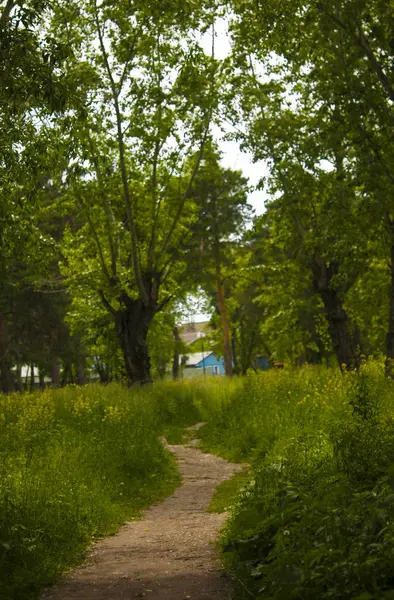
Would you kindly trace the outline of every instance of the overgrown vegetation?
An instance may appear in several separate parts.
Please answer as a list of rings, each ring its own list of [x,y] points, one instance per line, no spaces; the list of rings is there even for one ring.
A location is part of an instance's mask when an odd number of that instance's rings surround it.
[[[361,374],[349,373],[343,376],[332,370],[312,368],[286,372],[272,372],[251,376],[230,386],[217,387],[209,402],[202,402],[203,418],[209,422],[200,432],[204,447],[233,459],[250,461],[252,468],[249,482],[239,494],[222,537],[222,551],[228,566],[239,582],[239,598],[279,599],[334,598],[368,600],[394,597],[392,566],[394,554],[394,430],[393,381],[384,377],[381,366],[371,363],[362,367]]]
[[[252,469],[221,485],[209,510],[232,510],[221,539],[223,557],[239,584],[238,596],[262,599],[313,598],[370,599],[393,598],[392,562],[394,555],[394,385],[377,362],[362,365],[360,373],[317,367],[259,373],[236,379],[212,378],[158,384],[147,388],[130,390],[117,385],[74,387],[34,394],[0,396],[0,446],[1,468],[0,503],[0,598],[35,598],[42,586],[54,580],[65,568],[75,563],[92,538],[114,531],[123,520],[136,517],[141,508],[170,493],[179,480],[172,459],[158,439],[164,433],[173,444],[181,441],[182,427],[204,420],[208,423],[198,432],[204,449],[250,464]]]
[[[207,509],[208,512],[213,512],[220,513],[227,512],[237,499],[240,493],[244,492],[245,486],[250,480],[250,474],[246,471],[242,471],[234,474],[230,479],[224,481],[217,487],[209,505]]]
[[[65,569],[81,559],[81,554],[93,538],[114,532],[123,521],[136,518],[142,508],[170,494],[180,481],[173,459],[160,442],[159,437],[168,425],[173,430],[196,421],[196,412],[185,386],[171,394],[171,384],[166,393],[158,386],[144,391],[130,390],[114,384],[107,387],[90,386],[82,388],[71,386],[61,390],[49,390],[39,394],[0,396],[0,599],[19,600],[35,598],[43,586],[51,582]]]

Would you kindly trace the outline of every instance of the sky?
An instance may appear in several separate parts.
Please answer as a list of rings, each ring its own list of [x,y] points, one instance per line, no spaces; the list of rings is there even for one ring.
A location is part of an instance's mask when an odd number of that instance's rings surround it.
[[[214,131],[215,135],[219,141],[219,145],[223,153],[223,157],[222,164],[227,168],[242,170],[243,173],[249,180],[250,185],[256,186],[261,178],[267,176],[269,172],[266,164],[262,161],[257,163],[253,163],[252,157],[249,153],[241,152],[239,145],[236,141],[229,141],[221,139],[224,135],[217,126]],[[228,56],[231,50],[230,38],[228,32],[228,23],[226,19],[222,18],[216,21],[215,28],[215,57],[221,61]],[[253,207],[257,215],[264,213],[264,200],[267,199],[267,195],[264,191],[255,190],[249,194],[249,202]],[[207,54],[211,54],[212,48],[212,33],[209,29],[202,38],[201,42],[204,49]],[[231,131],[229,126],[224,125],[227,132]]]
[[[242,170],[243,174],[249,178],[249,185],[256,186],[261,178],[267,176],[269,171],[265,162],[261,161],[253,164],[252,157],[249,153],[241,152],[238,143],[234,141],[225,141],[221,140],[219,144],[223,154],[223,158],[222,163],[225,167],[238,170]],[[264,211],[264,202],[267,198],[267,193],[263,190],[256,190],[249,193],[248,201],[253,207],[257,215],[261,215]]]
[[[230,126],[224,125],[225,132],[221,131],[219,127],[214,127],[214,134],[218,141],[223,154],[222,163],[224,167],[236,170],[241,170],[248,179],[251,186],[256,186],[262,178],[267,176],[269,172],[267,165],[263,160],[253,164],[251,153],[242,152],[238,143],[239,142],[224,140],[225,133],[231,132]],[[223,19],[219,19],[215,26],[215,56],[219,59],[223,59],[229,54],[231,49],[230,40],[227,30],[227,22]],[[188,304],[190,305],[191,312],[183,317],[182,322],[200,322],[209,320],[212,315],[202,312],[201,301],[190,295]],[[254,190],[249,195],[248,201],[254,209],[256,215],[260,215],[265,211],[264,203],[267,198],[267,193],[262,190]],[[211,33],[209,30],[203,37],[202,44],[207,54],[211,54],[212,40]]]

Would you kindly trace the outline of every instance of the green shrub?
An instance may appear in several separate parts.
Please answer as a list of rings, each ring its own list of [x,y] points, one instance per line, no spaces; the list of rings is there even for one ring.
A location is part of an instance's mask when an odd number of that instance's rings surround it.
[[[227,564],[239,582],[239,597],[269,599],[369,599],[394,598],[393,562],[394,558],[394,383],[386,378],[378,364],[363,364],[360,374],[350,373],[343,376],[338,372],[321,368],[313,368],[253,375],[239,382],[237,392],[231,394],[223,402],[223,394],[213,400],[213,406],[202,406],[202,412],[210,415],[209,424],[200,431],[204,446],[227,456],[250,461],[253,468],[249,483],[239,497],[222,537],[222,550]]]

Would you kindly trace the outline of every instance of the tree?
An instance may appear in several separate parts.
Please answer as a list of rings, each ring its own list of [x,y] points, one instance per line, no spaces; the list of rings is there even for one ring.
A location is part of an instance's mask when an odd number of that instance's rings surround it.
[[[200,241],[199,248],[199,262],[205,267],[199,271],[204,274],[200,281],[202,287],[207,284],[206,278],[208,273],[215,282],[216,297],[223,337],[223,348],[226,374],[231,377],[233,369],[233,362],[231,344],[231,331],[225,292],[224,271],[226,248],[235,244],[234,236],[239,235],[245,223],[250,208],[247,203],[247,179],[242,176],[241,172],[223,168],[220,164],[220,151],[212,145],[206,148],[203,163],[194,181],[192,194],[200,211],[200,217],[195,230]]]
[[[357,353],[353,337],[354,331],[344,307],[347,293],[355,283],[354,273],[357,267],[369,268],[365,253],[367,232],[379,222],[390,237],[390,216],[387,202],[382,198],[391,196],[390,165],[392,161],[392,140],[389,134],[392,124],[390,65],[390,12],[387,6],[377,2],[307,2],[301,1],[293,3],[233,3],[235,14],[232,24],[234,48],[230,72],[236,87],[238,104],[234,102],[234,90],[230,93],[231,108],[228,114],[238,124],[242,115],[247,125],[238,134],[244,146],[251,150],[255,159],[268,158],[273,166],[274,182],[270,190],[276,194],[282,193],[282,200],[275,205],[281,210],[280,221],[285,222],[285,214],[293,221],[294,239],[307,251],[314,287],[324,304],[332,340],[340,364],[344,363],[351,368],[357,364]],[[323,165],[329,166],[329,172],[322,170]],[[371,219],[371,206],[376,208]],[[378,179],[373,177],[377,167]]]
[[[47,254],[48,246],[52,246],[48,232],[42,230],[39,218],[42,194],[47,194],[52,173],[56,170],[59,162],[59,143],[52,117],[60,114],[71,105],[78,86],[78,80],[71,82],[64,76],[63,63],[69,51],[69,45],[59,41],[54,33],[49,31],[47,24],[54,14],[55,4],[51,2],[16,2],[8,0],[0,3],[0,76],[2,84],[0,91],[0,126],[2,133],[0,148],[0,319],[0,368],[3,391],[11,391],[18,383],[10,370],[13,364],[27,357],[28,347],[34,357],[43,356],[43,348],[38,349],[38,322],[44,329],[49,320],[36,319],[42,310],[48,310],[48,298],[37,292],[36,281],[43,278],[49,259]],[[45,345],[45,349],[51,333],[46,330]],[[28,328],[36,332],[28,337]]]
[[[86,92],[86,103],[64,123],[72,151],[68,168],[68,179],[62,191],[78,212],[79,224],[67,232],[63,249],[68,265],[64,270],[74,294],[80,293],[80,286],[95,291],[114,321],[129,380],[136,383],[151,381],[147,335],[153,319],[174,296],[174,267],[183,268],[177,259],[189,237],[187,232],[195,216],[191,192],[208,137],[213,107],[216,101],[216,62],[213,55],[207,57],[195,41],[192,27],[198,26],[198,15],[184,14],[181,8],[166,11],[158,4],[99,4],[92,0],[85,3],[75,25],[88,34],[82,46],[94,73]]]

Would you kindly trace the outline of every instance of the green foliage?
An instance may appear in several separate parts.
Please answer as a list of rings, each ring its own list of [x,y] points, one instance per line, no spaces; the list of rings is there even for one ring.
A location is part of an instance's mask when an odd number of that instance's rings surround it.
[[[238,497],[222,537],[222,551],[228,566],[240,583],[239,596],[266,599],[345,598],[391,598],[393,593],[392,562],[394,551],[394,483],[393,382],[384,377],[381,367],[373,362],[362,366],[360,376],[353,372],[343,376],[333,371],[316,367],[252,375],[239,382],[237,389],[225,386],[211,395],[211,400],[202,404],[202,416],[208,423],[200,432],[204,448],[211,449],[225,456],[250,461],[252,469],[249,481]]]
[[[220,485],[209,510],[221,511],[230,508],[231,516],[222,535],[222,549],[227,565],[240,583],[239,594],[263,599],[390,598],[393,592],[392,563],[394,552],[394,434],[393,385],[376,362],[363,363],[360,373],[352,372],[341,375],[337,370],[315,367],[266,372],[233,379],[213,378],[181,382],[167,382],[129,390],[116,385],[79,388],[74,386],[41,394],[1,396],[0,574],[2,581],[1,598],[34,598],[42,585],[50,582],[67,567],[75,563],[92,538],[113,531],[123,520],[137,517],[139,509],[169,493],[178,480],[173,461],[158,440],[165,433],[172,444],[182,441],[182,427],[206,420],[207,424],[198,432],[203,448],[236,460],[248,461],[252,469]]]
[[[280,261],[277,257],[272,266],[296,274],[297,284],[262,291],[266,302],[271,295],[275,305],[271,311],[279,326],[280,353],[290,345],[292,353],[299,354],[300,348],[305,347],[304,355],[321,358],[323,351],[315,330],[323,325],[314,321],[323,307],[316,307],[317,296],[323,305],[329,333],[339,364],[355,365],[358,361],[357,349],[375,355],[383,351],[387,331],[387,354],[390,359],[393,353],[394,326],[393,307],[389,313],[388,298],[394,299],[394,279],[382,265],[393,262],[393,214],[390,202],[393,192],[392,170],[394,151],[392,135],[394,87],[391,67],[393,51],[389,32],[392,28],[392,11],[388,4],[380,1],[339,0],[256,3],[248,0],[233,0],[231,4],[230,29],[233,41],[233,51],[227,62],[223,108],[234,125],[234,135],[253,156],[254,161],[267,160],[270,166],[270,176],[259,184],[271,194],[267,213],[271,219],[270,236],[285,253]],[[295,337],[293,348],[286,337],[285,319],[291,319],[290,337]],[[309,272],[310,285],[304,287],[304,274]],[[273,323],[265,329],[264,335],[269,335]],[[340,319],[332,318],[333,313],[340,314]]]
[[[222,513],[228,511],[230,507],[234,504],[244,490],[246,485],[250,482],[250,476],[248,472],[242,472],[234,474],[230,479],[223,482],[216,488],[214,495],[207,509],[208,512]]]
[[[138,517],[140,510],[155,501],[170,494],[179,481],[174,461],[158,439],[167,427],[175,430],[198,420],[197,411],[190,400],[187,387],[171,388],[154,387],[143,391],[131,390],[113,384],[106,387],[90,386],[82,388],[72,386],[56,391],[48,390],[41,394],[0,396],[0,598],[7,600],[31,599],[37,596],[40,589],[81,558],[81,553],[95,537],[114,532],[121,522]]]

